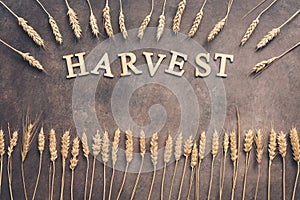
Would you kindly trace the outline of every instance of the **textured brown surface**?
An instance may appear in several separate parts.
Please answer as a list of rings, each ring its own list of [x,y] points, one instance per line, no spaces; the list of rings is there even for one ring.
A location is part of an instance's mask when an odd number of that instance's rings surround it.
[[[234,2],[228,21],[224,29],[216,39],[209,44],[206,42],[208,33],[212,28],[225,14],[227,6],[226,1],[216,0],[209,0],[204,10],[204,15],[200,28],[194,39],[204,46],[213,56],[215,52],[234,54],[235,58],[234,63],[227,68],[228,76],[224,81],[227,96],[228,112],[224,128],[229,129],[235,128],[235,114],[232,105],[238,105],[241,113],[242,136],[248,128],[263,128],[268,130],[272,124],[276,130],[288,131],[294,124],[299,128],[300,110],[300,48],[287,55],[255,79],[248,77],[250,68],[260,61],[278,54],[299,41],[300,37],[299,26],[299,17],[284,27],[280,35],[260,52],[255,52],[255,45],[266,33],[283,22],[300,7],[300,2],[296,0],[283,0],[276,3],[274,7],[263,16],[259,25],[246,45],[242,48],[238,46],[242,37],[248,26],[255,17],[254,13],[242,21],[242,16],[259,2],[242,0]],[[42,112],[42,120],[47,134],[51,128],[55,128],[59,137],[64,131],[70,128],[74,138],[75,130],[72,115],[72,89],[74,81],[65,79],[66,73],[65,61],[61,59],[63,55],[84,51],[88,53],[107,36],[97,39],[92,36],[89,25],[89,11],[87,3],[83,0],[79,1],[70,0],[71,7],[77,12],[83,31],[83,38],[78,42],[73,35],[66,15],[67,9],[63,0],[55,1],[43,1],[44,5],[56,20],[63,35],[63,46],[58,46],[55,42],[49,26],[47,16],[33,0],[19,0],[6,1],[8,6],[25,19],[39,32],[46,42],[45,50],[36,46],[17,24],[17,20],[1,6],[0,11],[0,37],[20,50],[31,52],[44,66],[49,75],[44,74],[32,69],[18,55],[1,45],[0,50],[0,123],[7,134],[6,123],[9,122],[13,130],[21,130],[22,115],[29,106],[32,115]],[[163,147],[168,131],[176,131],[178,127],[177,121],[180,120],[178,104],[171,92],[159,86],[153,85],[136,92],[130,103],[136,108],[129,111],[138,124],[148,124],[147,108],[155,103],[161,103],[170,115],[166,125],[160,134],[159,147]],[[111,84],[115,83],[116,79],[104,79],[104,87],[98,88],[97,101],[101,108],[97,112],[101,125],[106,128],[112,133],[117,127],[113,122],[109,105],[111,92]],[[150,0],[145,1],[123,0],[127,30],[137,28],[150,9]],[[207,89],[201,85],[202,80],[194,78],[193,70],[189,69],[185,75],[197,89],[196,94],[202,100],[201,111],[202,116],[199,131],[205,130],[210,119],[209,100]],[[38,165],[38,153],[35,141],[25,163],[25,169],[28,192],[30,199],[33,191]],[[13,187],[15,199],[24,199],[21,182],[20,159],[20,142],[13,155]],[[182,21],[181,32],[187,34],[198,11],[201,1],[195,0],[189,0]],[[272,171],[272,199],[281,199],[281,160],[278,155],[273,162]],[[48,185],[49,154],[47,149],[45,153],[40,183],[37,194],[36,199],[47,199]],[[83,193],[85,169],[85,162],[81,153],[79,164],[75,172],[75,199],[83,199]],[[207,156],[204,160],[201,171],[201,199],[205,199],[207,194],[210,171],[211,156]],[[296,164],[292,159],[291,150],[289,146],[287,158],[287,199],[291,196],[296,168]],[[251,159],[248,181],[246,199],[253,199],[257,170],[253,153]],[[141,176],[135,199],[145,199],[151,183],[152,173],[146,173]],[[98,199],[102,197],[103,165],[99,161],[97,164],[93,199]],[[259,193],[259,199],[266,199],[267,185],[267,154],[265,150],[262,170],[262,174]],[[224,189],[224,199],[229,199],[230,195],[232,175],[232,164],[228,158]],[[172,24],[172,20],[177,8],[178,1],[168,0],[166,8],[166,26],[170,28]],[[218,199],[219,168],[221,161],[219,153],[216,162],[211,199]],[[113,29],[118,32],[118,22],[119,2],[114,0],[110,2]],[[101,33],[105,35],[101,18],[104,1],[91,1],[100,26]],[[242,153],[236,192],[236,199],[240,199],[242,192],[242,187],[244,160],[244,153]],[[126,199],[130,197],[136,174],[129,174],[121,199]],[[61,172],[60,155],[57,164],[57,175],[55,181],[54,199],[59,199]],[[150,26],[156,26],[161,10],[163,1],[155,1],[155,7]],[[159,199],[162,168],[157,173],[152,199]],[[9,199],[6,169],[4,171],[1,199]],[[114,199],[120,186],[123,173],[118,171],[116,175],[113,194]],[[70,169],[66,171],[65,199],[70,199]],[[174,200],[178,189],[183,163],[181,158],[174,187]],[[168,193],[174,164],[167,168],[165,193]],[[183,200],[188,192],[189,167],[187,172],[182,195]],[[111,170],[107,169],[107,181],[110,181]],[[300,198],[299,188],[296,199]],[[134,149],[138,148],[136,139]],[[124,141],[124,133],[120,140]],[[124,142],[120,146],[124,149]]]

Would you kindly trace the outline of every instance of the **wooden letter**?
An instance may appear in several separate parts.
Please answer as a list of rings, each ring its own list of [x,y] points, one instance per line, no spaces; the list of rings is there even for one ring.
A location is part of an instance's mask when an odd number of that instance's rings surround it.
[[[184,74],[183,65],[184,67],[184,62],[187,61],[187,55],[182,53],[178,52],[172,50],[171,53],[172,53],[172,57],[170,63],[169,68],[165,70],[165,72],[176,76],[180,77]],[[179,67],[180,71],[174,71],[174,69],[176,65]],[[183,61],[177,61],[178,56],[183,58]]]
[[[232,64],[234,57],[233,55],[226,54],[216,53],[214,59],[217,60],[219,58],[221,58],[220,66],[220,70],[218,74],[217,75],[218,77],[222,77],[226,78],[227,77],[226,70],[226,60],[229,59]]]
[[[153,65],[152,59],[153,53],[149,52],[143,52],[144,57],[145,56],[147,63],[149,71],[151,77],[153,77],[158,69],[158,68],[164,59],[165,57],[166,59],[166,55],[162,54],[158,54],[159,59],[158,60],[154,68]]]
[[[209,75],[211,72],[211,68],[209,64],[208,65],[210,58],[210,54],[208,53],[201,53],[197,55],[195,59],[196,64],[201,68],[205,70],[203,73],[201,72],[200,71],[196,66],[195,71],[195,76],[198,77],[205,77],[209,76]],[[203,57],[204,57],[206,61],[205,62],[200,59]]]
[[[106,52],[104,55],[98,63],[97,66],[90,72],[93,74],[99,75],[99,74],[98,70],[101,69],[105,70],[105,74],[104,72],[103,76],[112,78],[114,77],[111,71],[111,69],[108,55]]]
[[[78,58],[79,63],[72,63],[72,59],[74,56],[73,54],[69,55],[63,56],[63,59],[65,59],[67,63],[68,74],[66,78],[74,78],[78,76],[74,72],[74,68],[79,67],[80,67],[80,73],[78,75],[80,76],[84,76],[89,74],[89,72],[87,72],[85,64],[84,59],[85,52],[81,52],[83,53],[78,53],[74,55]]]
[[[132,53],[120,53],[122,54],[118,54],[118,55],[121,59],[122,70],[121,77],[132,75],[131,74],[128,70],[129,67],[135,74],[142,74],[142,71],[138,70],[134,65],[134,64],[136,61],[136,55]],[[129,58],[129,60],[127,63],[127,58]]]

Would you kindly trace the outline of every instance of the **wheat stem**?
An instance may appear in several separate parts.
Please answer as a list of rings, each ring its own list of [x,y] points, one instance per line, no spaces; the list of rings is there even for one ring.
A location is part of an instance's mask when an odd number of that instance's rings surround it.
[[[48,17],[52,16],[50,14],[45,8],[42,3],[38,0],[35,1],[40,5],[40,6],[43,10],[48,16]]]
[[[154,170],[151,184],[150,189],[148,196],[148,200],[151,200],[151,196],[153,188],[156,175],[156,166],[154,166]]]
[[[105,171],[106,167],[106,164],[104,164],[103,175],[104,179],[103,177],[103,200],[105,200],[106,190],[106,169]]]
[[[245,161],[245,165],[244,180],[243,187],[242,200],[246,199],[245,198],[246,193],[247,177],[249,167],[250,159],[250,154],[251,152],[248,153],[247,151]]]
[[[212,187],[213,179],[214,166],[215,156],[213,156],[211,164],[211,168],[210,181],[208,193],[208,195],[207,199],[209,200],[210,199],[211,191]]]
[[[258,199],[257,198],[259,185],[261,173],[261,164],[258,164],[258,175],[256,184],[255,195],[254,200]]]
[[[116,199],[119,200],[123,189],[125,184],[127,173],[129,165],[129,163],[127,162],[125,170],[123,177],[122,183],[117,197]]]
[[[10,165],[12,165],[12,161],[10,157],[9,156],[7,166],[8,176],[9,190],[10,194],[10,198],[11,200],[15,199],[13,197],[12,182],[12,169],[11,171],[12,166]]]
[[[267,0],[263,0],[260,2],[254,7],[245,14],[242,18],[243,19],[246,17],[261,5]]]
[[[271,194],[271,184],[270,186],[271,182],[271,168],[272,162],[273,161],[269,160],[268,171],[268,200],[272,199],[271,198],[270,196]]]
[[[133,200],[134,198],[134,197],[138,184],[141,174],[141,173],[143,166],[144,161],[144,157],[143,155],[142,159],[138,174],[136,179],[134,187],[132,193],[130,200]]]
[[[22,181],[24,194],[25,200],[29,199],[27,198],[26,185],[25,179],[24,166],[24,162],[21,162],[21,171]]]
[[[190,198],[190,195],[193,183],[194,175],[194,168],[192,168],[190,180],[188,193],[187,200],[191,199]]]
[[[14,17],[19,18],[19,16],[12,11],[4,2],[0,1],[1,4],[11,13]]]
[[[61,183],[61,187],[60,200],[63,200],[64,188],[65,181],[64,180],[65,174],[65,170],[66,162],[63,158],[62,163],[62,174]]]
[[[285,157],[282,158],[283,164],[283,173],[282,177],[283,175],[282,180],[283,194],[283,200],[287,199],[286,198],[286,187],[285,189],[286,181],[286,161]]]
[[[1,196],[2,186],[2,182],[3,168],[3,155],[1,155],[0,160],[0,166],[1,164],[0,169],[0,194]]]
[[[166,171],[167,163],[164,163],[163,176],[162,176],[161,191],[161,200],[165,199],[164,198],[164,186]]]
[[[226,163],[227,153],[224,153],[223,162],[222,172],[220,188],[220,200],[222,200],[223,190],[225,179],[226,165]]]
[[[188,160],[188,156],[186,156],[185,159],[185,161],[182,175],[180,185],[180,187],[177,200],[180,200],[182,189],[185,175],[187,162]]]
[[[92,198],[93,186],[94,182],[94,178],[96,163],[96,157],[94,156],[93,160],[92,173],[90,187],[89,196],[89,200],[93,199]]]
[[[295,181],[294,186],[293,192],[292,199],[293,200],[295,199],[297,187],[298,181],[300,170],[300,162],[297,162],[297,173]]]
[[[84,200],[88,199],[87,198],[87,192],[88,182],[89,168],[89,158],[86,158],[86,168],[85,183],[84,196]]]
[[[32,200],[36,199],[35,198],[35,194],[36,196],[37,189],[39,182],[41,172],[42,164],[42,160],[43,156],[44,155],[40,154],[39,165],[38,174],[35,186],[33,195]]]
[[[298,10],[288,19],[282,24],[278,27],[280,29],[290,22],[292,20],[300,13],[300,9]]]
[[[169,194],[169,196],[168,200],[171,200],[172,198],[172,191],[174,182],[177,169],[178,165],[179,160],[178,162],[176,159],[175,164],[174,170],[171,183]]]
[[[73,189],[74,185],[73,187],[74,183],[74,170],[72,170],[71,175],[71,200],[74,200],[74,194]]]
[[[115,173],[115,167],[113,164],[112,170],[112,174],[110,183],[109,198],[108,199],[110,200],[111,198],[113,184]]]

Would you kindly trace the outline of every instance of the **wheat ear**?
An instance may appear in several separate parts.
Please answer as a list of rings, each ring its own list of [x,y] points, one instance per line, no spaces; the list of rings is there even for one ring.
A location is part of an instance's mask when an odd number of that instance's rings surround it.
[[[42,47],[44,47],[44,41],[38,33],[29,25],[28,25],[26,20],[21,17],[20,17],[11,10],[4,2],[0,1],[1,4],[15,17],[18,21],[18,23],[22,28],[34,42],[38,45]]]
[[[217,23],[209,34],[208,38],[208,42],[212,41],[223,29],[228,18],[233,2],[233,0],[229,0],[227,11],[227,12],[224,18]]]
[[[212,142],[212,149],[211,153],[212,155],[211,170],[210,181],[208,193],[208,197],[207,199],[209,200],[211,195],[211,191],[213,182],[214,163],[216,157],[218,153],[219,145],[219,137],[217,132],[215,131],[213,135]]]
[[[182,142],[183,138],[182,137],[182,133],[180,133],[177,137],[175,143],[174,153],[175,159],[175,167],[173,172],[171,184],[169,193],[168,200],[171,200],[172,198],[172,191],[175,178],[178,165],[178,163],[180,159],[182,152]]]
[[[0,131],[0,194],[1,196],[2,187],[2,183],[3,167],[3,157],[5,153],[5,148],[4,133],[2,129]]]
[[[172,28],[175,33],[178,33],[180,31],[180,27],[181,21],[186,5],[186,0],[182,0],[178,5],[177,11],[173,20],[173,28]]]
[[[97,39],[99,35],[100,34],[99,29],[97,22],[97,19],[94,14],[92,8],[90,1],[91,0],[87,0],[87,1],[90,11],[89,23],[91,28],[91,30],[93,34]]]
[[[39,156],[40,154],[39,159],[40,157],[39,161],[39,165],[38,174],[36,181],[35,188],[33,193],[32,200],[34,200],[36,195],[37,190],[40,178],[41,168],[42,170],[42,163],[43,153],[45,146],[45,135],[43,130],[43,126],[40,130],[40,132],[38,136],[38,144]]]
[[[118,128],[115,132],[114,136],[114,140],[112,144],[112,150],[111,154],[112,158],[111,157],[112,161],[112,174],[111,178],[109,194],[109,198],[108,199],[110,200],[111,199],[111,195],[113,187],[113,184],[115,172],[115,167],[117,160],[118,155],[118,151],[120,139],[120,129]]]
[[[195,18],[192,26],[188,34],[189,37],[193,37],[196,33],[201,23],[203,16],[204,12],[203,11],[204,7],[206,4],[207,0],[204,0],[204,1],[200,9]]]
[[[128,35],[125,23],[125,17],[123,11],[122,0],[120,0],[120,7],[119,20],[119,24],[120,30],[122,34],[124,39],[127,39]]]
[[[200,198],[200,173],[201,163],[204,158],[206,142],[206,136],[205,132],[202,132],[200,136],[199,145],[199,157],[198,162],[199,160],[198,164],[196,176],[196,199],[199,200]]]
[[[105,29],[108,36],[111,37],[114,35],[112,26],[111,22],[110,9],[108,2],[108,0],[106,0],[106,4],[103,10],[103,14],[104,24]]]
[[[2,40],[1,38],[0,41],[0,42],[6,46],[7,47],[19,54],[25,61],[29,63],[29,65],[41,71],[45,71],[43,67],[38,60],[37,60],[32,56],[28,53],[25,53],[19,50],[18,50]]]
[[[50,14],[39,0],[36,0],[36,1],[47,15],[48,15],[48,20],[52,30],[52,32],[54,36],[57,43],[61,45],[63,40],[62,41],[62,36],[60,32],[59,28],[56,22],[52,16]]]
[[[230,157],[233,164],[233,182],[231,196],[234,196],[234,191],[235,187],[234,182],[236,171],[237,165],[236,167],[237,163],[238,154],[237,147],[236,134],[235,132],[231,132],[229,138],[230,136]]]
[[[244,151],[246,154],[245,165],[244,180],[243,189],[242,200],[244,200],[245,199],[246,191],[247,177],[248,171],[250,164],[250,157],[253,143],[254,139],[254,135],[253,130],[252,131],[251,129],[247,131],[245,135],[244,147]]]
[[[8,178],[9,189],[10,195],[10,199],[13,200],[13,196],[12,179],[12,161],[12,154],[17,144],[18,138],[18,132],[16,131],[14,132],[13,133],[11,138],[10,136],[10,142],[7,150],[8,158],[7,166]],[[9,132],[10,134],[10,129]]]
[[[77,39],[80,39],[81,37],[82,29],[81,31],[80,23],[78,19],[77,13],[71,8],[67,0],[65,0],[66,5],[68,10],[67,14],[69,18],[69,22],[73,31],[74,34]]]
[[[277,138],[277,140],[279,152],[282,158],[283,166],[282,183],[283,190],[282,196],[283,194],[283,200],[287,199],[286,198],[286,191],[285,187],[286,183],[286,164],[285,160],[287,151],[287,145],[286,134],[281,131],[278,135]]]
[[[109,136],[107,131],[105,131],[103,136],[102,153],[101,151],[102,155],[102,159],[104,167],[103,172],[104,172],[103,175],[104,179],[103,180],[103,200],[105,200],[106,192],[106,165],[109,160],[110,147],[110,143]]]
[[[164,196],[164,185],[166,172],[167,164],[170,162],[172,154],[173,144],[173,140],[171,135],[169,133],[167,140],[166,139],[166,144],[164,154],[164,167],[162,180],[161,187],[161,200],[163,200]]]
[[[162,11],[161,15],[159,17],[158,25],[157,29],[157,33],[156,38],[157,38],[157,42],[159,41],[164,31],[164,28],[166,23],[165,10],[166,4],[166,0],[164,0]]]
[[[98,155],[100,154],[101,150],[102,141],[101,136],[99,133],[99,131],[97,131],[97,132],[93,138],[92,150],[93,154],[93,159],[92,174],[90,186],[89,197],[88,199],[90,200],[92,199],[92,195],[94,182],[94,177],[96,165],[96,160]]]
[[[151,197],[154,184],[156,175],[156,171],[158,156],[158,133],[156,133],[151,137],[150,148],[151,155],[151,159],[153,166],[153,175],[151,184],[150,189],[148,195],[148,200],[151,200]]]
[[[226,162],[227,154],[229,147],[229,137],[228,133],[225,132],[224,134],[223,141],[223,165],[221,165],[221,170],[220,170],[222,174],[221,173],[220,180],[220,196],[219,194],[220,200],[222,199],[223,192],[223,188],[225,179],[226,166]]]
[[[126,148],[125,152],[126,158],[126,162],[127,162],[123,178],[122,182],[117,198],[117,200],[119,200],[123,189],[126,181],[126,178],[129,165],[132,161],[133,157],[133,152],[134,148],[133,143],[133,136],[131,131],[129,130],[127,131],[126,132],[126,140],[125,144]]]
[[[78,137],[75,137],[75,139],[73,139],[73,144],[71,152],[72,157],[70,161],[70,166],[69,166],[72,172],[71,179],[71,200],[75,199],[74,198],[74,190],[73,192],[74,184],[74,176],[75,168],[77,167],[78,163],[78,158],[77,158],[79,154],[79,148],[80,142]]]
[[[259,14],[256,18],[257,19],[254,19],[248,28],[241,41],[241,46],[242,46],[248,41],[255,29],[259,23],[259,20],[260,18],[263,14],[264,13],[270,8],[273,7],[271,6],[277,2],[277,0],[272,0],[274,1],[262,11]]]
[[[277,135],[273,128],[272,128],[270,133],[269,140],[268,150],[269,154],[269,158],[268,175],[268,200],[272,199],[271,198],[271,168],[272,162],[276,155],[276,148],[277,144],[276,141]]]
[[[300,9],[294,13],[290,18],[281,25],[279,27],[275,28],[274,28],[265,35],[259,42],[256,47],[256,50],[259,50],[266,46],[279,34],[281,29],[288,23],[298,15],[300,11]]]
[[[141,40],[143,38],[144,34],[144,32],[150,22],[154,7],[154,0],[152,0],[151,6],[151,10],[149,14],[145,17],[138,30],[138,34],[137,37]]]
[[[64,192],[65,178],[65,174],[66,160],[68,156],[70,143],[70,133],[69,131],[65,131],[61,139],[61,147],[62,165],[62,172],[61,185],[60,196],[60,200],[63,200],[64,196]]]
[[[49,180],[49,199],[52,200],[53,198],[54,189],[55,167],[55,162],[58,156],[57,153],[56,141],[56,137],[55,130],[53,129],[51,129],[49,135],[49,144],[50,160],[52,163],[52,169],[51,171],[51,166],[50,164],[49,175],[52,170],[52,178],[50,175]]]
[[[87,187],[88,183],[89,167],[89,152],[90,154],[88,143],[87,137],[86,133],[83,133],[82,138],[82,147],[85,159],[86,159],[86,170],[85,179],[84,196],[84,200],[88,199],[87,198]]]
[[[293,157],[294,159],[297,163],[298,168],[296,178],[295,180],[293,192],[292,199],[293,200],[295,199],[297,187],[298,181],[300,170],[300,146],[298,133],[296,128],[292,128],[290,132],[290,139],[293,152]]]
[[[27,200],[28,198],[25,179],[24,163],[26,159],[32,143],[33,138],[36,132],[36,126],[38,122],[38,119],[31,123],[29,118],[28,114],[26,114],[25,121],[23,125],[23,134],[22,141],[21,160],[21,171],[23,187],[25,199]]]
[[[191,155],[191,161],[190,165],[192,169],[191,174],[189,187],[187,199],[188,200],[190,199],[190,195],[193,183],[194,175],[195,167],[197,166],[198,160],[198,148],[196,143],[194,143]]]
[[[258,132],[257,133],[255,137],[256,153],[256,158],[258,166],[258,175],[256,185],[255,195],[254,199],[256,200],[257,198],[259,184],[261,171],[261,167],[263,155],[263,134],[262,134],[260,129],[256,131]]]
[[[140,154],[142,158],[141,164],[139,170],[134,186],[131,196],[130,200],[133,200],[134,198],[135,193],[137,188],[141,173],[142,168],[143,166],[146,150],[146,146],[145,135],[144,131],[141,131],[140,134],[140,141],[139,139],[140,147]]]
[[[182,175],[181,180],[180,187],[178,195],[178,198],[176,199],[180,200],[181,198],[181,194],[184,180],[185,176],[186,168],[188,159],[192,151],[193,145],[193,143],[192,136],[191,136],[185,141],[184,145],[184,149],[183,153],[185,157],[185,161]]]

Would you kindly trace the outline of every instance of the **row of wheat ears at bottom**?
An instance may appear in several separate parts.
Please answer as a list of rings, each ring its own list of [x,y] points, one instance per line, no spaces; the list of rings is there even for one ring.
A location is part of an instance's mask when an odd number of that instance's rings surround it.
[[[164,168],[161,186],[161,200],[168,195],[164,193],[164,183],[167,165],[171,160],[173,154],[175,158],[175,167],[173,173],[171,185],[167,199],[171,199],[174,180],[176,176],[177,167],[182,155],[185,157],[184,168],[181,177],[180,187],[177,198],[181,200],[181,193],[187,166],[190,158],[190,164],[191,170],[187,200],[190,198],[192,187],[195,187],[195,198],[199,200],[200,184],[200,170],[201,164],[205,156],[206,136],[205,132],[201,133],[199,142],[195,141],[190,136],[183,144],[183,138],[181,132],[174,142],[172,136],[168,135],[165,145],[163,160],[164,160]],[[110,144],[109,134],[106,130],[102,136],[97,132],[93,137],[92,152],[89,151],[88,139],[84,132],[81,139],[83,153],[86,160],[86,174],[84,194],[84,199],[91,199],[93,192],[93,186],[96,162],[97,157],[101,154],[102,160],[104,166],[103,181],[103,200],[106,196],[106,183],[105,170],[111,156],[113,173],[112,173],[108,198],[111,199],[115,170],[115,166],[117,162],[121,132],[118,128],[115,132],[112,144]],[[215,130],[212,140],[211,153],[212,157],[211,168],[211,175],[207,197],[210,199],[213,180],[214,165],[215,159],[220,150],[223,152],[223,161],[220,172],[220,189],[219,194],[221,200],[225,176],[226,157],[230,150],[230,157],[234,167],[231,198],[234,199],[240,152],[240,133],[231,132],[229,135],[225,132],[221,141],[219,134]],[[254,131],[250,130],[245,133],[243,148],[246,155],[245,160],[245,167],[242,199],[245,199],[248,172],[252,147],[255,142],[256,154],[256,159],[258,167],[258,174],[255,195],[255,199],[257,198],[264,147],[263,143],[264,138],[261,130]],[[287,152],[287,135],[281,131],[278,135],[272,128],[269,135],[269,142],[268,146],[269,158],[268,198],[270,198],[271,182],[271,168],[272,162],[276,155],[277,148],[282,158],[283,164],[283,200],[286,196],[285,191],[285,160]],[[21,168],[25,199],[28,199],[26,187],[24,168],[24,163],[37,128],[35,123],[30,123],[23,131],[21,156],[22,160],[21,164]],[[55,168],[55,163],[58,157],[56,135],[55,130],[51,129],[49,135],[50,168],[49,173],[53,176],[49,176],[49,199],[53,199]],[[7,148],[7,166],[10,197],[13,200],[12,175],[12,157],[15,146],[16,147],[19,135],[17,131],[11,133],[9,128],[9,144]],[[65,131],[61,139],[62,176],[60,196],[62,200],[64,196],[65,170],[69,153],[70,141],[70,131]],[[125,146],[126,167],[121,186],[118,193],[117,199],[120,199],[122,191],[126,181],[126,176],[128,168],[133,159],[133,152],[134,148],[132,131],[128,130],[125,134],[126,137]],[[300,166],[300,147],[298,134],[296,128],[292,128],[289,135],[294,158],[298,165],[298,171],[296,176],[292,198],[294,200],[295,198]],[[71,155],[69,162],[69,167],[72,173],[71,186],[71,199],[74,199],[73,186],[75,171],[78,161],[78,157],[80,150],[80,140],[77,136],[73,139],[72,146],[70,151]],[[153,177],[148,196],[150,200],[155,179],[156,170],[158,159],[158,132],[151,137],[150,147],[151,159],[153,166]],[[45,149],[45,136],[43,128],[41,128],[38,137],[38,149],[40,157],[39,169],[34,191],[32,197],[34,200],[38,188],[43,158],[43,153]],[[131,199],[133,199],[137,188],[143,166],[146,150],[146,138],[144,132],[141,131],[139,140],[140,154],[142,159],[137,177],[132,192]],[[5,151],[4,131],[0,129],[0,145],[1,167],[0,190],[2,180],[3,162]],[[93,157],[91,180],[89,182],[89,154],[91,153]],[[194,178],[196,172],[196,184],[194,184]]]

